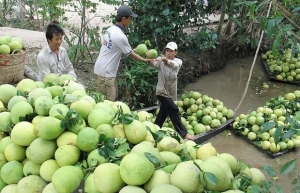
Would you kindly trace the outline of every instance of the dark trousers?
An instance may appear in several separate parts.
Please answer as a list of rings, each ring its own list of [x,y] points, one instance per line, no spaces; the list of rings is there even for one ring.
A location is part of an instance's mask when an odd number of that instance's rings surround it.
[[[169,98],[157,95],[157,97],[160,102],[160,108],[157,116],[155,122],[159,127],[162,127],[163,124],[168,116],[169,116],[170,119],[176,131],[183,137],[185,137],[187,133],[187,131],[183,124],[182,125],[181,116],[179,110],[177,106],[172,99],[173,98]]]

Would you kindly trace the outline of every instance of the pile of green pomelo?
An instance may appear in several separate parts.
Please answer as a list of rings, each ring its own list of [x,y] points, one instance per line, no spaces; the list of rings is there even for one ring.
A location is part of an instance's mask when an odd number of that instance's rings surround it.
[[[238,189],[245,181],[249,182],[248,189],[262,186],[265,180],[265,176],[260,169],[250,166],[228,153],[218,153],[211,143],[200,145],[190,140],[184,140],[170,127],[169,123],[161,128],[153,123],[153,114],[144,111],[132,112],[124,102],[104,100],[99,93],[93,93],[87,92],[83,85],[73,81],[71,75],[62,75],[48,74],[43,81],[34,81],[30,79],[23,79],[16,86],[8,84],[0,85],[0,131],[2,132],[0,144],[0,193],[72,193],[81,188],[87,193],[197,193],[210,191],[221,192],[243,192]],[[202,120],[205,115],[213,116],[204,126],[205,130],[213,126],[209,124],[219,115],[218,124],[227,121],[223,118],[233,117],[220,101],[196,92],[190,92],[185,95],[181,102],[177,100],[177,105],[186,111],[186,119],[192,122],[189,130],[196,125],[196,120]],[[203,132],[197,129],[194,133]]]
[[[271,74],[275,79],[283,81],[292,82],[299,82],[300,80],[300,54],[297,55],[297,57],[292,57],[292,51],[291,49],[287,49],[281,54],[279,54],[275,56],[272,54],[272,51],[268,51],[264,54],[262,56],[262,60],[263,58],[266,62],[269,68]]]
[[[0,36],[0,54],[4,55],[14,53],[16,51],[23,51],[24,46],[22,38],[15,36],[17,37],[12,37],[9,35],[3,35],[5,36]]]

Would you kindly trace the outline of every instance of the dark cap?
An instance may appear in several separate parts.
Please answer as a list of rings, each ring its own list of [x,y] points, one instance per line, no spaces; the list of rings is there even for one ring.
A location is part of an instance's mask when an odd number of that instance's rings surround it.
[[[133,12],[129,6],[121,5],[123,6],[120,6],[117,12],[117,15],[124,17],[130,16],[133,17],[137,17],[138,15]]]

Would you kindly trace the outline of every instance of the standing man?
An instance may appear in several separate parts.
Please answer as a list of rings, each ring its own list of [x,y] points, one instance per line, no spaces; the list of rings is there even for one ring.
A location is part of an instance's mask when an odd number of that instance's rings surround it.
[[[48,45],[41,50],[37,57],[37,63],[39,74],[39,79],[42,81],[46,75],[50,73],[54,73],[58,75],[59,76],[63,74],[68,74],[72,75],[75,81],[77,81],[77,75],[76,75],[74,70],[73,65],[69,59],[67,52],[65,48],[61,46],[62,40],[64,33],[63,29],[56,23],[52,23],[47,26],[46,33],[46,37],[48,44]]]
[[[103,40],[99,55],[95,64],[94,68],[94,72],[97,76],[97,83],[99,91],[106,97],[104,98],[111,101],[115,101],[117,94],[117,90],[116,77],[119,66],[120,60],[123,54],[127,57],[129,56],[134,59],[143,62],[147,63],[153,60],[143,58],[134,52],[129,43],[127,37],[124,32],[124,28],[129,26],[133,18],[136,18],[137,16],[131,9],[129,6],[123,6],[125,5],[119,7],[117,14],[115,18],[116,24],[108,28],[103,37]]]
[[[178,47],[175,42],[169,42],[165,48],[165,56],[160,56],[155,60],[149,63],[149,65],[155,68],[159,71],[158,76],[158,81],[156,89],[156,96],[160,103],[159,111],[155,121],[155,124],[162,127],[167,117],[169,117],[176,131],[185,139],[194,140],[194,136],[188,133],[181,120],[181,117],[178,106],[173,102],[177,100],[177,75],[182,65],[182,59],[176,58]]]

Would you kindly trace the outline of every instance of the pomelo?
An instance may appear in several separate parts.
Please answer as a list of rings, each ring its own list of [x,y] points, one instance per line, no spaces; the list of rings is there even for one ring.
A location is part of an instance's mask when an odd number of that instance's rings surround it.
[[[124,125],[122,124],[116,124],[118,125],[113,125],[113,127],[112,127],[114,131],[114,137],[117,138],[124,139],[126,138],[124,130]]]
[[[21,146],[29,146],[31,143],[33,141],[38,137],[35,131],[35,126],[31,123],[26,121],[22,121],[22,122],[17,123],[13,128],[11,132],[11,138],[14,143]]]
[[[157,147],[159,150],[160,151],[168,151],[172,152],[176,154],[178,154],[181,149],[180,143],[175,139],[171,137],[167,136],[165,137],[158,143]]]
[[[25,155],[25,147],[18,145],[14,143],[9,143],[11,144],[7,145],[4,151],[4,155],[7,161],[11,161],[15,160],[20,161],[20,162],[24,160],[26,156]]]
[[[58,118],[50,117],[49,116],[43,118],[37,123],[36,127],[37,135],[43,139],[48,140],[52,140],[57,138],[64,130],[65,129],[61,127],[61,120],[57,119]]]
[[[99,134],[103,134],[107,137],[105,138],[114,138],[115,133],[114,132],[113,128],[111,124],[102,124],[98,126],[96,130],[97,132],[98,130]]]
[[[94,176],[93,174],[94,179],[94,183],[98,191],[103,192],[117,192],[121,190],[125,185],[125,184],[121,177],[120,172],[120,166],[114,163],[104,163],[100,165],[96,167],[96,168],[94,171]]]
[[[59,147],[58,147],[56,151],[55,152],[54,156],[57,163],[60,167],[68,165],[75,165],[79,160],[80,156],[80,152],[79,148],[73,145],[63,145]]]
[[[171,184],[170,175],[171,174],[164,172],[166,171],[160,170],[155,170],[153,174],[147,182],[143,185],[144,189],[148,192],[150,192],[154,189],[153,188],[161,184]]]
[[[12,97],[17,95],[17,88],[15,86],[8,84],[4,84],[0,85],[0,102],[1,100],[4,104],[8,104],[9,101]]]
[[[52,177],[55,171],[60,168],[59,165],[58,165],[56,160],[52,159],[49,159],[47,160],[41,164],[40,171],[40,175],[45,181],[50,182],[52,181]]]
[[[21,101],[17,103],[12,107],[11,112],[11,117],[12,123],[16,124],[20,122],[20,118],[24,118],[27,114],[29,114],[33,113],[33,109],[31,105],[27,102],[23,101]]]
[[[95,174],[91,173],[86,177],[85,176],[84,185],[84,192],[89,193],[101,193],[96,187],[95,182],[94,184],[94,179],[93,175]]]
[[[37,123],[43,118],[46,116],[38,115],[33,118],[31,123],[36,127]]]
[[[39,164],[37,164],[31,161],[32,160],[27,160],[23,167],[23,172],[24,176],[35,175],[40,175],[40,169],[41,165]]]
[[[230,178],[228,179],[233,180],[234,177],[229,164],[222,158],[218,156],[212,156],[208,158],[204,161],[207,162],[211,162],[215,163],[223,169],[227,176],[227,178]]]
[[[196,165],[191,161],[185,161],[187,162],[182,162],[178,164],[174,171],[172,173],[170,178],[171,182],[171,184],[177,187],[183,192],[187,193],[191,193],[202,192],[204,187],[203,186],[203,175],[202,173]]]
[[[47,96],[39,96],[41,97],[36,98],[34,103],[35,111],[38,115],[42,115],[44,116],[49,115],[49,112],[52,106],[55,104],[51,97]]]
[[[169,184],[160,184],[162,185],[155,186],[150,193],[183,193],[180,189],[173,185]]]
[[[43,190],[43,192],[41,193],[59,193],[55,188],[53,184],[52,183],[48,183]]]
[[[24,177],[23,172],[23,164],[18,161],[14,160],[15,161],[10,161],[3,165],[0,172],[1,179],[7,184],[16,184]]]
[[[28,101],[33,104],[34,104],[35,100],[40,97],[42,96],[46,96],[52,98],[52,95],[51,94],[47,89],[43,88],[35,88],[35,89],[29,92],[28,95]]]
[[[59,85],[63,85],[65,81],[70,80],[74,81],[74,77],[72,75],[68,74],[63,74],[59,76],[59,80],[58,83]]]
[[[63,95],[63,87],[62,87],[58,85],[53,85],[55,86],[46,87],[46,91],[47,89],[51,94],[52,98],[55,98],[57,96]]]
[[[106,163],[106,159],[104,157],[99,154],[98,149],[95,149],[93,150],[89,153],[87,158],[87,162],[90,167],[95,167],[101,164]]]
[[[17,193],[17,184],[9,184],[5,186],[1,191],[1,193]]]
[[[11,39],[11,36],[10,38],[6,36],[0,36],[0,45],[8,45],[10,43]]]
[[[142,155],[135,153],[129,153],[121,160],[120,167],[120,174],[122,179],[126,184],[131,185],[141,185],[147,182],[150,178],[154,172],[155,169],[153,164],[143,155]]]
[[[84,119],[80,117],[79,120],[79,122],[75,125],[67,129],[70,131],[76,134],[78,134],[82,129],[86,127],[86,123]]]
[[[13,96],[9,101],[7,107],[8,110],[11,111],[12,107],[18,102],[22,101],[27,102],[27,99],[26,98],[22,96],[16,95],[17,96]]]
[[[153,122],[149,121],[146,120],[146,121],[141,122],[152,131],[150,132],[156,133],[157,132],[157,128],[155,124]]]
[[[200,146],[197,151],[197,158],[203,160],[203,161],[208,158],[212,156],[216,156],[217,154],[217,152],[215,148],[213,147],[211,143],[207,143],[205,144]]]
[[[48,73],[50,74],[46,74],[43,80],[43,82],[44,84],[49,86],[58,85],[59,81],[59,76],[57,74],[53,73]]]
[[[23,178],[18,182],[17,187],[18,193],[22,193],[37,192],[42,192],[45,187],[48,184],[38,175],[30,175]]]
[[[11,120],[11,113],[9,112],[1,112],[0,115],[0,131],[5,132],[7,132],[11,131],[12,127],[12,123],[13,124]]]
[[[153,49],[151,49],[147,51],[146,54],[147,58],[152,59],[158,58],[157,57],[158,55],[157,50]]]
[[[35,81],[36,87],[37,88],[45,88],[45,84],[41,81]]]
[[[4,164],[8,162],[7,161],[3,153],[0,153],[0,170]],[[1,178],[0,177],[0,179],[1,179]],[[0,191],[1,191],[1,190],[0,189]]]
[[[0,142],[0,153],[4,153],[4,151],[7,145],[10,145],[8,144],[13,143],[10,136],[7,136],[3,138]]]
[[[104,109],[100,108],[98,109],[93,109],[89,114],[87,118],[88,125],[93,128],[96,129],[99,125],[104,124],[111,124],[112,121],[114,117],[114,114],[112,114],[108,111]]]
[[[124,187],[118,192],[121,193],[147,193],[145,190],[137,186],[132,186],[128,185]]]
[[[77,135],[75,133],[68,131],[64,131],[56,140],[57,146],[60,147],[64,145],[75,145],[76,147],[77,143]]]
[[[84,128],[78,133],[77,138],[77,145],[80,150],[87,152],[89,152],[97,148],[99,141],[100,134],[93,128],[89,127],[85,127],[87,128]]]
[[[71,94],[76,90],[80,90],[85,92],[85,89],[83,85],[79,83],[75,82],[73,83],[68,85],[66,90],[67,92],[67,94]]]
[[[145,111],[141,110],[143,111],[139,111],[137,112],[137,116],[138,116],[140,121],[143,122],[150,119],[151,116],[150,115],[147,111]]]
[[[28,147],[28,154],[27,158],[37,164],[41,164],[45,161],[54,157],[54,154],[57,148],[56,143],[55,141],[42,139],[43,138],[36,138]]]
[[[95,104],[93,108],[96,109],[101,109],[101,108],[107,111],[113,115],[115,114],[115,111],[111,105],[107,103],[103,102],[97,102],[99,103]]]
[[[264,174],[257,168],[250,168],[251,176],[252,176],[251,180],[252,184],[257,185],[262,187],[264,182],[266,179]]]
[[[49,116],[54,117],[61,120],[65,118],[64,117],[67,113],[69,111],[69,107],[67,105],[60,103],[56,104],[55,104],[50,108],[49,112]]]
[[[57,190],[59,192],[74,192],[79,186],[84,177],[84,174],[82,170],[79,166],[63,166],[61,167],[55,171],[52,177],[52,182],[54,186]]]
[[[240,169],[240,167],[236,158],[232,155],[228,153],[222,153],[218,155],[220,157],[226,161],[230,167],[233,175],[237,175],[235,174],[239,173]]]
[[[73,95],[79,99],[83,97],[83,96],[87,96],[87,94],[85,90],[83,90],[79,89],[81,90],[76,90],[71,93]]]
[[[135,52],[139,55],[143,57],[145,56],[148,50],[146,44],[140,44],[135,48]]]
[[[125,103],[121,101],[114,101],[111,106],[112,106],[113,110],[114,108],[115,113],[120,109],[118,108],[122,108],[124,114],[131,114],[131,111],[128,105]]]
[[[90,102],[93,107],[96,105],[96,102],[94,98],[88,95],[86,95],[82,97],[81,96],[80,100],[86,100]]]
[[[124,130],[126,137],[129,142],[133,144],[137,144],[144,140],[145,139],[147,135],[147,131],[146,127],[142,122],[137,120],[133,120],[133,122],[129,124],[124,124]]]
[[[87,118],[90,113],[93,109],[93,106],[89,101],[85,100],[79,100],[74,102],[70,105],[70,109],[72,109],[76,111],[76,112],[80,114],[81,117],[85,120],[87,120]]]
[[[34,81],[28,78],[24,79],[23,79],[17,84],[16,88],[23,93],[28,93],[35,89],[36,89],[36,85]]]
[[[17,50],[21,50],[23,46],[21,42],[19,41],[14,40],[12,41],[7,45],[10,47],[11,51]]]

